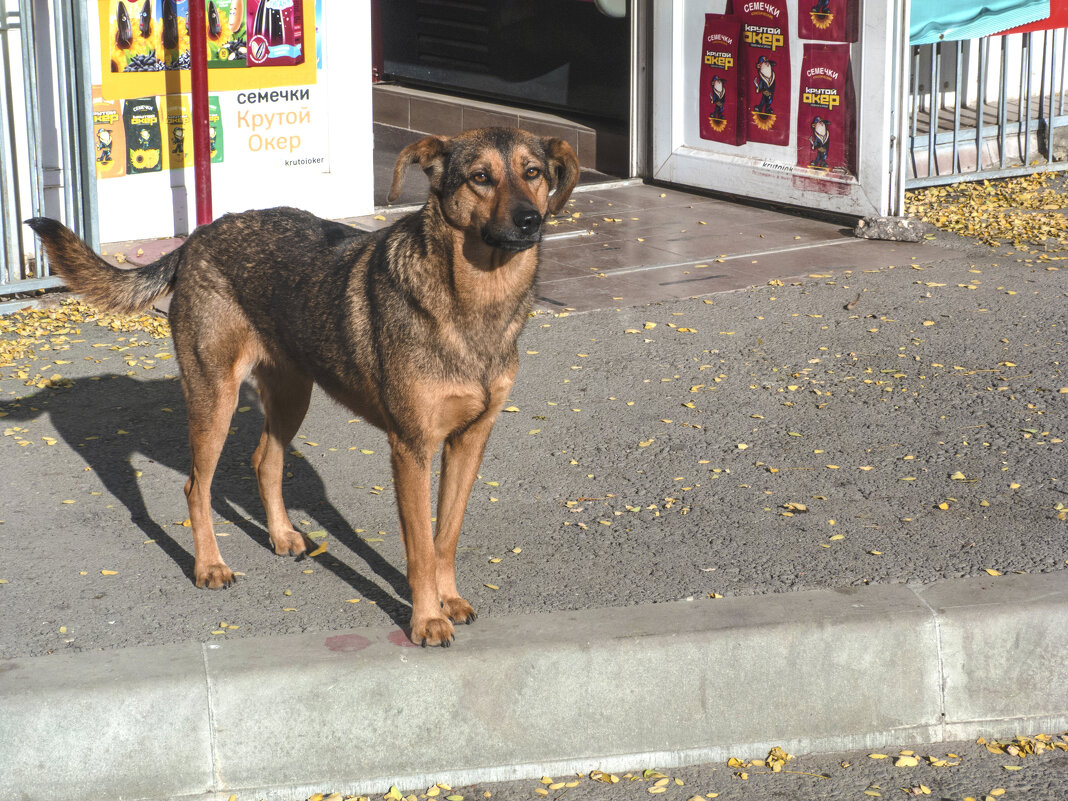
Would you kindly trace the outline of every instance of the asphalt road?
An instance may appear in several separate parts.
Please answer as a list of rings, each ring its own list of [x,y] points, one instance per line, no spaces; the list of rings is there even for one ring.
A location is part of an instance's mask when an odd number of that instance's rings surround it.
[[[640,766],[628,771],[544,777],[540,780],[515,781],[442,789],[434,797],[458,796],[471,801],[488,798],[506,801],[517,799],[581,799],[585,801],[619,801],[623,799],[658,798],[667,801],[692,801],[715,798],[719,801],[773,801],[777,799],[804,799],[808,801],[853,801],[877,798],[927,798],[939,801],[990,801],[1053,801],[1068,797],[1068,753],[1056,747],[1045,748],[1055,742],[1065,745],[1067,735],[1044,735],[1043,752],[1010,757],[1002,747],[1009,742],[1020,748],[1021,740],[991,742],[991,748],[1003,750],[999,755],[973,740],[916,745],[786,758],[780,753],[738,754],[734,765],[723,762],[672,769]],[[424,798],[431,788],[399,788],[399,792]]]
[[[1064,569],[1068,558],[1065,436],[1068,381],[1064,366],[1068,302],[1063,261],[1027,261],[966,247],[936,261],[822,274],[798,263],[800,278],[711,297],[532,319],[520,341],[520,376],[492,437],[468,510],[458,558],[458,584],[483,616],[653,602],[708,595],[747,595],[879,582],[929,582],[940,578]],[[249,460],[263,421],[250,387],[242,399],[215,483],[215,508],[223,557],[242,577],[230,591],[196,590],[191,583],[192,545],[182,487],[188,460],[182,396],[168,341],[82,323],[66,338],[0,371],[0,494],[1,657],[380,625],[408,620],[403,561],[384,436],[317,394],[287,463],[286,496],[294,523],[328,551],[300,562],[272,554]],[[26,385],[56,372],[69,381],[56,388]]]

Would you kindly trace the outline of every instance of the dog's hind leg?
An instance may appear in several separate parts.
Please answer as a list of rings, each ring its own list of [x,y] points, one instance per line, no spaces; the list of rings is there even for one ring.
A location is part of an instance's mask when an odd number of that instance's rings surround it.
[[[189,433],[192,463],[185,489],[193,533],[195,557],[194,576],[196,586],[214,589],[229,586],[234,580],[234,575],[224,562],[219,551],[211,518],[211,483],[236,405],[241,377],[236,375],[222,375],[191,372],[183,365],[183,382],[186,392],[189,422]]]
[[[292,526],[282,497],[282,479],[285,448],[295,435],[308,409],[312,387],[312,379],[295,369],[286,369],[261,363],[254,370],[264,408],[264,428],[258,445],[252,458],[260,493],[266,512],[270,541],[277,554],[298,556],[306,551],[305,538]]]
[[[171,303],[171,324],[187,408],[191,457],[190,475],[185,487],[195,548],[194,580],[198,587],[218,588],[228,586],[234,581],[234,575],[221,558],[212,523],[211,484],[237,402],[240,385],[261,354],[257,341],[238,311],[224,300],[198,287],[191,291],[177,291]]]
[[[490,390],[490,403],[481,416],[461,432],[445,440],[442,453],[442,465],[437,508],[437,532],[435,538],[436,574],[439,597],[445,614],[455,623],[472,623],[477,615],[471,604],[460,596],[455,580],[455,555],[466,507],[484,452],[494,422],[508,395],[515,376],[513,372],[500,377]]]

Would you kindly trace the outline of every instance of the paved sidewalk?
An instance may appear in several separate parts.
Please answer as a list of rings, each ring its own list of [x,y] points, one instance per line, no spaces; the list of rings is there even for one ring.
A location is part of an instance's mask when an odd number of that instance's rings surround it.
[[[33,352],[0,367],[1,492],[0,716],[7,720],[0,761],[22,766],[0,786],[0,798],[269,797],[290,800],[302,791],[479,781],[668,759],[694,762],[735,749],[782,745],[793,752],[1068,728],[1065,550],[1066,288],[1060,258],[997,252],[945,236],[920,245],[856,242],[834,225],[637,185],[579,193],[572,208],[589,210],[553,228],[536,315],[522,338],[519,380],[490,442],[462,536],[457,576],[481,616],[448,651],[402,650],[407,599],[384,437],[317,395],[287,463],[287,497],[295,524],[328,547],[324,555],[298,563],[271,554],[248,460],[263,421],[251,392],[243,397],[215,484],[222,555],[243,578],[228,592],[195,591],[190,582],[192,549],[181,488],[187,463],[183,404],[168,340],[76,320],[36,336]]]

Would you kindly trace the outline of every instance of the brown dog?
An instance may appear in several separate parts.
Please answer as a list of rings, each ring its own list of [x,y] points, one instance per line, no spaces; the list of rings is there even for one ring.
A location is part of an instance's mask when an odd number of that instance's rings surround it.
[[[281,208],[228,215],[195,231],[179,249],[144,267],[125,271],[106,264],[66,227],[44,217],[27,221],[43,242],[54,270],[75,290],[103,309],[133,313],[172,291],[171,327],[187,402],[192,465],[186,491],[195,545],[196,586],[227,587],[235,578],[220,556],[211,521],[209,488],[244,378],[254,375],[264,408],[265,426],[252,459],[266,513],[270,540],[277,554],[303,554],[306,542],[289,520],[281,493],[284,448],[297,432],[307,410],[313,383],[388,435],[412,601],[411,637],[414,643],[450,645],[454,622],[472,622],[476,612],[457,590],[453,563],[463,516],[491,428],[511,388],[518,365],[516,341],[530,310],[543,222],[562,209],[580,177],[577,159],[568,143],[514,129],[492,128],[466,132],[452,139],[429,136],[403,149],[396,164],[390,198],[398,196],[408,167],[417,163],[429,177],[431,193],[424,208],[371,235],[297,210]],[[430,474],[433,455],[443,447],[435,535],[431,526]]]

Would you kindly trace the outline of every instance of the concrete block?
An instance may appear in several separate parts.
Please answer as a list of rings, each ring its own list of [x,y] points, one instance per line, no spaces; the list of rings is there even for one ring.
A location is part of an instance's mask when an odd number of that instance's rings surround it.
[[[606,768],[654,755],[660,765],[726,758],[729,752],[803,743],[811,750],[933,738],[941,721],[933,618],[913,594],[900,586],[815,592],[747,599],[706,600],[485,621],[461,630],[451,650],[409,648],[397,637],[378,630],[273,639],[219,643],[207,655],[221,790],[271,797],[281,786],[299,794],[316,786],[355,791],[449,781],[454,783]]]
[[[460,630],[451,649],[419,649],[393,628],[64,655],[0,662],[0,798],[36,801],[243,797],[288,801],[325,788],[353,794],[425,786],[439,780],[460,784],[651,764],[666,767],[763,754],[776,745],[801,753],[1059,730],[1068,725],[1066,659],[1068,645],[1068,573],[946,581],[920,590],[891,585],[486,619]]]
[[[0,661],[0,798],[28,801],[109,801],[204,793],[212,787],[210,728],[203,660],[199,644],[63,655]]]
[[[1064,730],[1068,725],[1068,570],[1045,574],[1005,576],[936,583],[917,592],[932,608],[939,624],[947,739],[969,738],[977,735],[998,736]]]

